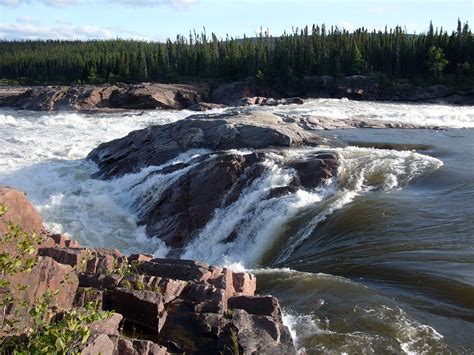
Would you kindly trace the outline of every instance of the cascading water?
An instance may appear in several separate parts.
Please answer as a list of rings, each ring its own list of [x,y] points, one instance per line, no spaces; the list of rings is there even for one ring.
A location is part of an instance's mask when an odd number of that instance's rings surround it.
[[[299,346],[311,353],[371,352],[406,353],[441,352],[467,352],[474,344],[469,334],[474,330],[473,305],[469,295],[474,295],[474,242],[472,232],[474,186],[472,129],[457,130],[447,129],[443,131],[358,130],[333,133],[345,141],[364,142],[363,147],[282,149],[267,154],[263,163],[265,171],[249,185],[232,204],[217,209],[212,218],[185,249],[182,257],[199,259],[212,263],[252,268],[258,275],[260,293],[272,293],[280,299]],[[162,124],[185,118],[190,112],[159,111],[139,113],[87,115],[72,113],[44,113],[0,111],[0,183],[23,189],[41,213],[48,227],[55,231],[68,233],[84,245],[115,247],[126,253],[145,252],[164,257],[170,250],[157,238],[148,238],[138,222],[167,187],[189,171],[194,165],[167,172],[165,168],[178,163],[190,163],[198,157],[211,160],[213,152],[202,150],[189,151],[159,167],[153,167],[109,181],[90,179],[98,167],[83,158],[97,145],[151,124]],[[299,114],[349,118],[359,117],[442,127],[474,127],[472,108],[435,105],[411,105],[357,102],[342,100],[313,100],[301,106],[275,107],[249,107],[241,110],[263,110],[288,115]],[[304,188],[271,198],[269,191],[287,185],[296,172],[285,166],[284,161],[303,157],[321,151],[337,151],[342,161],[337,176],[313,189]],[[424,151],[373,149],[368,146],[381,142],[405,145],[418,142]],[[250,151],[234,151],[247,155]]]

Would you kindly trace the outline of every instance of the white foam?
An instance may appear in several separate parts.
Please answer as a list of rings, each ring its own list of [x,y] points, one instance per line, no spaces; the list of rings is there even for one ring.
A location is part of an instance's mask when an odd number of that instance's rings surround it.
[[[0,115],[0,183],[23,189],[42,214],[47,226],[58,232],[67,232],[84,244],[115,247],[126,251],[135,250],[163,253],[166,249],[158,239],[147,240],[144,235],[144,227],[137,224],[138,217],[145,214],[164,189],[187,170],[183,169],[167,175],[153,174],[145,180],[148,175],[163,167],[150,167],[137,174],[133,174],[111,181],[99,181],[88,178],[96,169],[95,165],[82,159],[98,144],[125,135],[131,131],[153,124],[162,124],[182,119],[191,113],[186,111],[154,111],[90,115],[75,113],[46,113],[1,110]],[[378,189],[389,191],[403,186],[416,177],[437,169],[442,164],[439,160],[415,153],[351,147],[337,150],[344,159],[339,181],[332,181],[316,190],[307,190],[272,199],[266,197],[269,189],[286,185],[294,173],[289,169],[282,169],[278,164],[285,159],[299,158],[317,150],[313,148],[288,150],[269,156],[266,163],[267,171],[249,187],[234,204],[216,211],[213,220],[204,228],[195,244],[187,248],[185,256],[222,264],[255,267],[270,247],[278,240],[283,238],[287,222],[312,206],[325,207],[312,217],[296,236],[286,254],[303,242],[317,225],[336,210],[343,207],[359,194]],[[411,105],[391,105],[372,103],[358,103],[342,100],[315,100],[301,106],[294,105],[272,109],[293,113],[315,110],[332,111],[336,117],[341,111],[370,113],[372,109],[394,111],[393,115],[404,116]],[[164,165],[190,160],[194,156],[208,152],[200,150],[187,153]],[[454,115],[472,119],[472,115],[463,108],[449,107]],[[418,110],[433,110],[430,115],[445,111],[444,106],[437,106],[437,110],[428,105],[426,109],[421,105]],[[237,238],[229,243],[222,243],[235,229]],[[232,150],[233,153],[248,154],[248,150]]]
[[[361,101],[353,101],[345,99],[315,99],[308,100],[302,105],[295,105],[271,107],[252,107],[248,110],[263,110],[277,113],[292,114],[313,115],[334,118],[354,118],[378,120],[386,122],[413,124],[420,126],[432,126],[458,128],[470,128],[474,127],[474,111],[472,106],[458,106],[434,104],[416,104]]]

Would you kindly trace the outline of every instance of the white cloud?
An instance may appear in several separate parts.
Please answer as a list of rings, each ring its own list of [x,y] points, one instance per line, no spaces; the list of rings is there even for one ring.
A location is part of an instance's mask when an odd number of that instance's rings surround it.
[[[0,5],[3,6],[17,6],[23,3],[24,3],[28,2],[24,0],[0,0]]]
[[[28,39],[34,40],[39,39],[82,40],[97,39],[110,39],[119,37],[122,38],[150,41],[155,39],[143,36],[136,32],[130,31],[118,26],[114,27],[84,26],[76,26],[67,21],[57,20],[55,25],[51,26],[47,26],[41,25],[39,21],[34,20],[31,16],[20,16],[16,18],[16,23],[0,23],[0,39],[9,39],[13,40]]]
[[[35,20],[30,16],[18,16],[16,19],[17,22],[26,24],[29,23],[33,23],[37,24],[39,22]]]
[[[107,2],[130,7],[145,7],[168,6],[178,10],[186,9],[190,6],[198,3],[200,0],[104,0]],[[30,4],[39,3],[47,6],[56,7],[61,7],[71,5],[88,5],[88,0],[0,0],[0,6],[7,6],[14,7],[26,4]]]
[[[169,6],[178,10],[182,10],[187,8],[192,5],[198,3],[198,0],[109,0],[110,2],[133,7],[153,7],[165,5]]]
[[[13,39],[56,39],[69,40],[106,39],[110,39],[115,37],[113,32],[109,29],[96,26],[81,26],[61,25],[54,27],[49,27],[31,23],[20,23],[14,24],[0,23],[0,38]]]

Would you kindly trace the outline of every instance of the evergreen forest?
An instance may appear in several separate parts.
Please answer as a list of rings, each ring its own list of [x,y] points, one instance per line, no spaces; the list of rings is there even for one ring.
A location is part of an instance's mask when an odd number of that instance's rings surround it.
[[[449,33],[442,28],[435,28],[431,22],[426,32],[419,34],[411,34],[401,27],[375,31],[360,28],[352,32],[336,27],[329,28],[324,25],[293,29],[291,33],[285,33],[279,37],[273,37],[267,33],[253,38],[219,38],[213,33],[209,36],[204,28],[201,33],[192,32],[187,36],[178,36],[174,41],[169,40],[164,43],[117,39],[113,40],[73,41],[50,40],[0,41],[0,80],[4,83],[35,84],[68,84],[120,82],[177,82],[211,80],[231,81],[250,77],[271,82],[276,80],[286,82],[309,76],[331,75],[336,77],[360,74],[378,74],[390,78],[418,79],[428,82],[441,82],[448,80],[459,82],[471,82],[474,75],[474,38],[468,23],[458,21],[457,30]]]

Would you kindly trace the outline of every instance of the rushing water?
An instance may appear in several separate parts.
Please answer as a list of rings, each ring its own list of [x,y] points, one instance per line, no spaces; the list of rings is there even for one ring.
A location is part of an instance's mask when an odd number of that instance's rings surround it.
[[[366,129],[321,132],[348,144],[345,148],[302,148],[277,151],[267,156],[265,173],[246,188],[237,201],[226,208],[217,210],[214,216],[184,253],[184,257],[251,269],[258,274],[259,293],[272,293],[279,298],[285,310],[285,322],[289,325],[298,346],[310,353],[431,353],[435,352],[468,353],[474,351],[474,132],[474,112],[471,107],[461,107],[353,102],[345,100],[315,100],[300,106],[245,109],[273,111],[282,114],[309,114],[334,117],[358,117],[444,127],[440,130],[372,130]],[[152,174],[160,167],[154,167],[111,181],[92,180],[89,176],[98,169],[94,164],[83,159],[98,144],[151,124],[162,124],[185,118],[190,112],[130,112],[126,114],[88,115],[69,113],[44,113],[2,110],[0,114],[0,183],[23,189],[41,213],[48,227],[58,232],[67,232],[84,245],[116,247],[125,252],[140,251],[165,256],[168,250],[157,238],[149,240],[136,222],[141,213],[145,213],[152,200],[184,172],[185,168],[166,175]],[[282,161],[325,149],[337,150],[343,160],[337,177],[313,190],[301,190],[293,194],[271,199],[266,198],[267,190],[287,184],[293,172],[281,166]],[[181,155],[172,162],[187,161],[208,151],[196,150]],[[231,243],[222,243],[233,230],[236,236]]]

